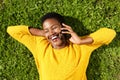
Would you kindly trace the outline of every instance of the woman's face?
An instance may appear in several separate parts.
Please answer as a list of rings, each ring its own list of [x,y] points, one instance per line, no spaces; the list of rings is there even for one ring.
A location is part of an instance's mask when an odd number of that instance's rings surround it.
[[[55,19],[53,18],[49,18],[51,19],[46,19],[43,23],[43,27],[45,34],[45,36],[50,43],[51,43],[54,48],[59,47],[65,45],[65,39],[63,35],[62,33],[61,35],[61,29],[62,25]]]

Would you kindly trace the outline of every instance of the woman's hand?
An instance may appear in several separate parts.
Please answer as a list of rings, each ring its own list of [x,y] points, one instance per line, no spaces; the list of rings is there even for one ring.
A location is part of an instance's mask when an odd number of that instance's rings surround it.
[[[70,34],[71,36],[71,38],[69,39],[72,43],[77,44],[89,44],[93,42],[93,39],[89,37],[83,38],[83,39],[78,36],[72,29],[71,27],[65,24],[61,24],[65,27],[61,28],[61,30],[66,30],[61,32],[64,34]]]
[[[72,43],[79,44],[81,43],[81,40],[79,36],[73,31],[71,27],[65,24],[62,24],[64,27],[60,29],[65,30],[61,32],[64,34],[70,34],[71,36],[71,38],[69,39]]]

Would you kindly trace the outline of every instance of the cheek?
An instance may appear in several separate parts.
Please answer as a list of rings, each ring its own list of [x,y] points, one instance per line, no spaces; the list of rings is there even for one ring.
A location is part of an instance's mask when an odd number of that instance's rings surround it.
[[[48,38],[48,34],[46,33],[45,32],[45,37]]]
[[[59,29],[56,29],[55,32],[60,33],[61,31],[60,27]]]

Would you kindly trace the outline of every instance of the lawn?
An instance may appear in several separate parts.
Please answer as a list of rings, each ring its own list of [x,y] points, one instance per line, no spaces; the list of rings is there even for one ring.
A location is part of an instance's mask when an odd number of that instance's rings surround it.
[[[87,74],[88,80],[120,80],[120,0],[0,0],[0,80],[38,80],[38,74],[34,59],[31,53],[26,47],[15,40],[9,36],[6,32],[7,27],[11,25],[25,25],[32,26],[37,28],[41,28],[40,19],[41,16],[48,12],[53,12],[51,11],[57,12],[65,17],[66,23],[67,24],[71,26],[74,30],[76,32],[81,36],[83,36],[91,33],[95,31],[100,28],[105,27],[113,29],[117,32],[117,36],[116,37],[112,42],[111,44],[103,46],[96,50],[95,50],[91,56],[87,71]]]

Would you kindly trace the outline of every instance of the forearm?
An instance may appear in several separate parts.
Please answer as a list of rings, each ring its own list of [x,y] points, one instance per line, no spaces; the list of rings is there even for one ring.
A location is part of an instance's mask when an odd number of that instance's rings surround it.
[[[78,36],[75,32],[72,32],[71,34],[71,38],[69,39],[71,42],[79,45],[84,44],[92,44],[94,40],[92,39],[94,38],[88,37],[88,36],[83,38]]]
[[[44,38],[44,31],[36,28],[33,28],[29,27],[29,31],[32,35],[39,36],[43,36]]]
[[[86,37],[84,38],[80,38],[80,44],[91,44],[95,41],[90,37]]]

